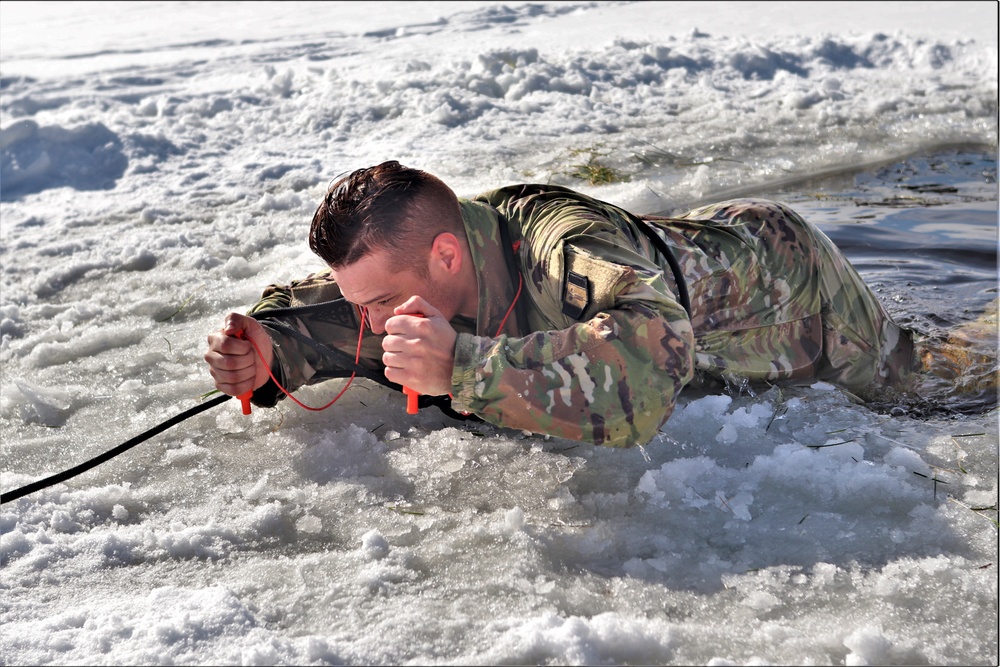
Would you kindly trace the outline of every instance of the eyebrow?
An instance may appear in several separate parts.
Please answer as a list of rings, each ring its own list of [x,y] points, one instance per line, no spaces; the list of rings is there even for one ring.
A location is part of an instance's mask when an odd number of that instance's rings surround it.
[[[383,293],[375,297],[363,302],[357,302],[356,305],[363,307],[369,307],[373,303],[390,298],[388,297],[392,295],[393,292]]]

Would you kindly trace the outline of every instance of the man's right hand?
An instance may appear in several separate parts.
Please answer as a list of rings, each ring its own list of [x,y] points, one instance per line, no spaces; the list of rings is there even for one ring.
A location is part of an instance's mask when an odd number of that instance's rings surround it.
[[[232,396],[239,396],[263,386],[269,378],[269,371],[273,358],[272,341],[263,327],[255,319],[231,312],[227,317],[223,328],[209,335],[208,340],[208,351],[203,358],[208,364],[217,389],[223,393]],[[256,343],[264,357],[263,362],[255,349],[247,339]]]

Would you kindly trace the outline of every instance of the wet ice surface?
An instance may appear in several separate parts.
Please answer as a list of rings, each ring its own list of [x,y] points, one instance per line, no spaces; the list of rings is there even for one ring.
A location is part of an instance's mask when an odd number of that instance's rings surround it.
[[[993,417],[936,424],[884,417],[858,407],[829,386],[737,398],[715,394],[684,401],[662,436],[641,450],[614,451],[522,436],[485,427],[458,427],[425,410],[412,426],[397,397],[372,389],[364,410],[352,403],[319,422],[300,411],[255,413],[249,424],[231,404],[102,468],[80,483],[44,491],[4,512],[5,652],[29,663],[99,658],[109,662],[331,662],[576,663],[756,661],[948,663],[957,655],[990,656],[997,529],[978,508],[996,503],[995,425]]]
[[[403,2],[394,16],[287,14],[269,17],[240,12],[186,24],[186,13],[133,5],[109,22],[126,34],[100,43],[99,16],[55,12],[46,29],[76,26],[74,38],[14,53],[6,33],[1,121],[0,417],[5,491],[85,460],[188,408],[211,386],[201,359],[205,337],[227,311],[245,309],[269,282],[287,281],[319,266],[304,244],[308,219],[328,180],[343,171],[391,157],[438,173],[466,195],[512,181],[553,179],[642,212],[669,210],[733,193],[775,196],[818,223],[843,247],[894,314],[928,334],[981,320],[996,295],[996,42],[969,36],[969,25],[997,25],[995,12],[972,24],[961,6],[897,33],[872,18],[871,32],[825,36],[769,24],[760,16],[725,17],[740,30],[690,21],[667,5],[441,5],[436,15]],[[997,411],[923,418],[866,408],[828,385],[686,394],[659,436],[642,449],[609,450],[450,420],[432,408],[407,417],[403,398],[361,381],[335,407],[317,416],[289,404],[243,417],[234,401],[215,408],[80,477],[0,508],[0,653],[8,663],[579,663],[995,664],[997,659]],[[590,156],[630,179],[598,187],[567,175]],[[313,406],[327,402],[339,381],[299,392]],[[834,172],[839,178],[782,187],[790,178]],[[976,144],[960,152],[937,150],[941,144]]]

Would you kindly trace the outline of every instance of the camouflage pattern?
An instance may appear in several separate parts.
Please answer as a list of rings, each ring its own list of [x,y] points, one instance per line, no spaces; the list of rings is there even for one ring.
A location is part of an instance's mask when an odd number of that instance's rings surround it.
[[[912,345],[909,334],[896,326],[844,257],[820,231],[780,204],[759,200],[736,200],[704,207],[673,218],[647,217],[677,258],[690,295],[691,315],[679,304],[673,274],[657,248],[639,231],[636,218],[624,210],[561,187],[519,184],[460,201],[479,282],[479,310],[476,323],[460,317],[451,322],[457,332],[451,406],[498,425],[603,445],[628,446],[649,441],[672,413],[678,391],[697,377],[775,381],[821,378],[853,390],[897,382],[911,365]],[[290,390],[308,383],[328,362],[282,328],[291,327],[310,338],[354,355],[360,322],[354,307],[342,301],[262,320],[275,342],[275,369]],[[260,316],[270,309],[328,302],[340,293],[325,271],[288,286],[271,286],[252,311]],[[381,368],[381,337],[366,331],[361,362],[371,368]],[[509,275],[500,227],[507,224],[520,276]],[[269,406],[278,398],[271,383],[254,393],[256,403]],[[521,286],[518,308],[503,321]]]
[[[824,234],[781,203],[747,199],[709,205],[671,219],[645,218],[658,226],[675,248],[692,297],[692,325],[697,333],[696,356],[698,369],[718,376],[730,371],[738,377],[771,382],[793,379],[818,378],[856,391],[872,385],[883,386],[900,382],[912,368],[913,344],[911,334],[897,326],[849,262]]]
[[[518,257],[528,322],[498,335],[488,329],[476,336],[458,336],[453,377],[453,408],[473,412],[491,423],[599,444],[625,446],[648,441],[671,412],[678,392],[692,378],[694,335],[686,312],[676,300],[672,278],[668,279],[648,248],[640,248],[640,235],[624,211],[565,189],[548,186],[513,186],[474,198],[497,224],[498,212],[509,228],[512,242],[519,243]],[[575,317],[564,312],[567,271],[586,276],[589,282],[583,312]],[[480,303],[489,302],[491,282],[502,286],[518,282],[494,267],[480,284]],[[469,242],[473,255],[483,252],[478,243]],[[504,299],[498,309],[505,312],[511,300]]]

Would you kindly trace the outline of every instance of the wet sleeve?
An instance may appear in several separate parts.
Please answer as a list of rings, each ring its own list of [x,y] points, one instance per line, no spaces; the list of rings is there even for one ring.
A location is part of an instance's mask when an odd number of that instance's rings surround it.
[[[247,312],[262,324],[272,340],[274,355],[271,371],[288,391],[328,378],[326,372],[340,370],[335,359],[323,352],[323,347],[331,347],[344,353],[353,359],[357,351],[360,323],[355,307],[341,298],[339,288],[327,272],[323,271],[287,285],[272,285],[265,290],[260,300]],[[378,368],[381,363],[381,336],[373,336],[370,332],[363,338],[360,364],[370,368]],[[273,407],[284,395],[270,379],[266,384],[254,392],[253,403],[262,407]],[[285,310],[272,316],[267,311]],[[296,309],[291,313],[286,311],[291,308]]]
[[[634,262],[622,263],[626,255],[619,245],[591,239],[566,251],[586,255],[591,262],[602,263],[601,256],[615,256],[616,262],[603,262],[605,272],[619,277],[594,297],[598,311],[564,328],[537,332],[522,338],[505,337],[491,338],[460,334],[457,341],[453,381],[453,408],[471,412],[494,424],[601,445],[625,447],[648,442],[673,411],[677,392],[692,379],[694,364],[694,342],[689,317],[665,283],[661,271],[637,255]]]

